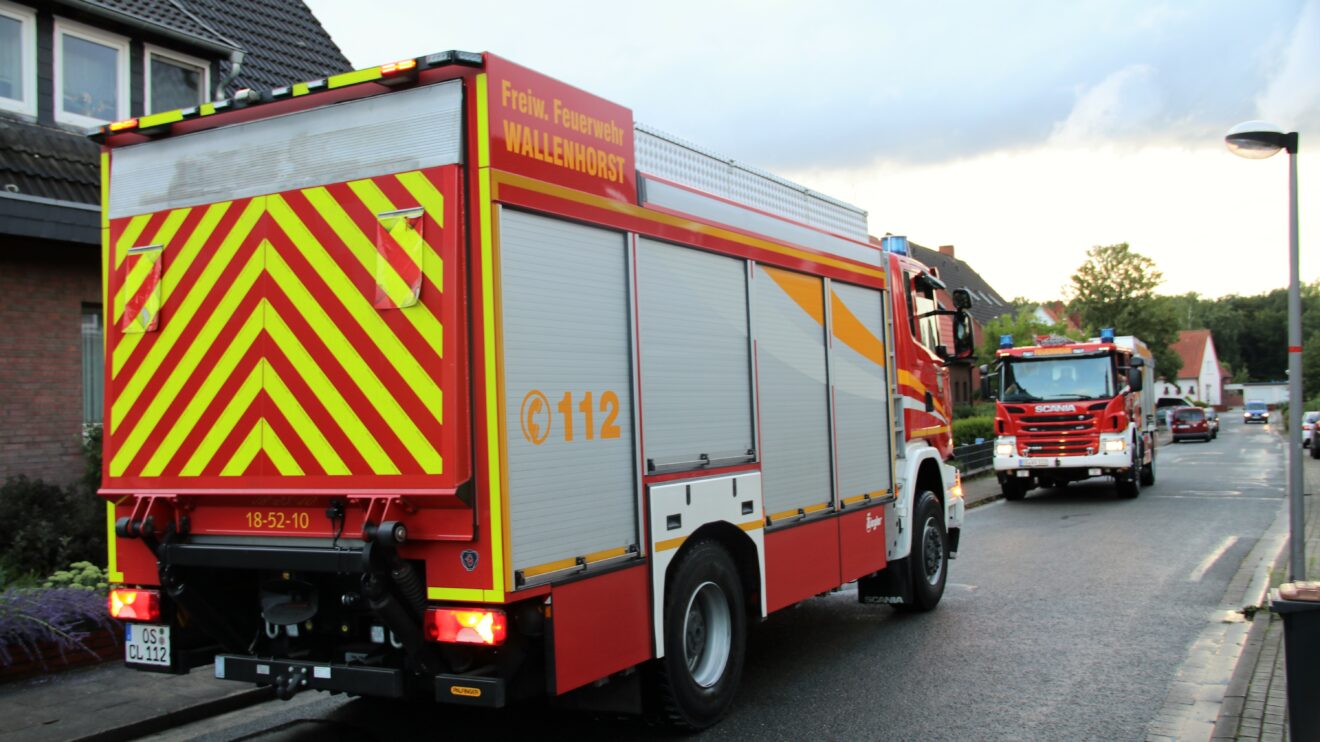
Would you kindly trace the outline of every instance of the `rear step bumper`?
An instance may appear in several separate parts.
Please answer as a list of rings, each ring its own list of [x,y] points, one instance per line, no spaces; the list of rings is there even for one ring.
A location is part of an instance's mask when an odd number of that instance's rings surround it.
[[[215,676],[220,679],[268,685],[278,685],[296,674],[301,676],[301,689],[336,691],[379,697],[400,698],[404,697],[404,676],[401,670],[395,669],[289,660],[260,658],[222,654],[215,657]]]
[[[279,659],[268,659],[222,654],[215,657],[216,678],[278,687],[295,681],[299,686],[284,691],[285,699],[300,690],[336,691],[374,697],[403,698],[406,694],[403,670],[396,669]],[[434,696],[436,701],[465,705],[499,708],[506,704],[505,682],[501,678],[465,675],[442,674],[434,677]]]

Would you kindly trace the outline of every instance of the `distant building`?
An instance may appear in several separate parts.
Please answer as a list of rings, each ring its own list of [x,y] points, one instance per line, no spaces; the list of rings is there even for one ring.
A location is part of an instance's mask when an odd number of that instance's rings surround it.
[[[1182,396],[1217,407],[1225,406],[1224,385],[1230,378],[1218,359],[1211,333],[1208,329],[1180,330],[1178,340],[1170,347],[1182,360],[1182,367],[1175,382],[1164,381],[1160,383],[1160,396]]]
[[[973,305],[969,312],[974,322],[974,335],[978,348],[982,340],[984,326],[997,317],[1012,313],[1013,307],[973,269],[964,261],[956,257],[954,245],[944,245],[935,250],[908,241],[913,257],[934,270],[937,276],[949,289],[966,288],[972,296]],[[979,385],[979,377],[973,361],[967,360],[950,365],[950,379],[954,404],[970,404]],[[952,332],[951,320],[947,320],[941,329],[942,335],[951,336]],[[951,299],[945,296],[941,303],[951,307]]]
[[[1235,404],[1241,404],[1247,401],[1262,401],[1272,407],[1288,402],[1289,398],[1289,390],[1287,381],[1277,381],[1275,382],[1251,382],[1232,384],[1227,384],[1225,388],[1227,394],[1233,399],[1239,400]]]
[[[1061,301],[1054,301],[1037,305],[1031,312],[1032,317],[1041,323],[1053,325],[1063,324],[1069,332],[1078,333],[1082,331],[1080,320],[1076,315],[1067,312],[1066,305]]]
[[[107,122],[195,105],[248,88],[263,90],[347,70],[351,65],[301,0],[0,0],[0,480],[19,473],[63,483],[80,475],[79,436],[85,424],[101,422],[103,388],[102,335],[105,324],[101,280],[100,154],[98,146],[86,138],[87,130]]]

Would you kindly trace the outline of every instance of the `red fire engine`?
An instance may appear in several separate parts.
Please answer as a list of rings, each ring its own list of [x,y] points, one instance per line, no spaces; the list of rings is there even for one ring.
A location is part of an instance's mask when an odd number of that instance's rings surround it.
[[[1013,347],[1011,336],[1003,336],[993,369],[982,367],[983,397],[996,400],[994,466],[1006,500],[1019,501],[1035,486],[1062,487],[1071,482],[1099,476],[1113,476],[1120,496],[1137,497],[1141,486],[1155,484],[1155,416],[1153,388],[1155,360],[1143,342],[1132,336],[1115,337],[1108,327],[1090,341],[1073,341],[1066,338],[1044,338],[1035,346]]]
[[[675,725],[699,729],[726,713],[740,677],[748,622],[855,580],[860,600],[928,611],[940,600],[965,509],[951,456],[946,360],[971,354],[967,292],[953,291],[955,310],[936,306],[941,283],[892,238],[889,252],[869,246],[865,212],[634,123],[631,111],[490,54],[447,52],[113,124],[102,129],[107,323],[104,490],[111,526],[112,612],[128,623],[127,662],[138,669],[177,672],[214,660],[216,677],[274,686],[282,698],[306,688],[490,706],[535,696],[589,695],[604,686],[642,702],[642,688]],[[938,337],[942,315],[953,315],[954,339]]]

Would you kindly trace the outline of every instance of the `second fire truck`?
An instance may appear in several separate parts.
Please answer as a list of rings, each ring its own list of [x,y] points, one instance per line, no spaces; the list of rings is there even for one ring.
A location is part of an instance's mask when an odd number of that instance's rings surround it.
[[[993,464],[1006,500],[1019,501],[1034,487],[1059,487],[1091,477],[1113,477],[1120,497],[1137,497],[1141,487],[1155,483],[1154,359],[1145,344],[1134,336],[1116,336],[1107,328],[1088,342],[1058,337],[1041,339],[1037,345],[1013,347],[1011,335],[1003,337],[993,368],[982,367],[983,397],[997,400]]]

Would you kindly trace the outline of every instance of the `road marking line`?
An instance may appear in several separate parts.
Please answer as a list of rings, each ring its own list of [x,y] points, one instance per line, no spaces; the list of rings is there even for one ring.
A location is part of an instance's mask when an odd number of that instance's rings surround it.
[[[1237,536],[1229,536],[1221,543],[1218,548],[1206,557],[1193,571],[1189,577],[1189,581],[1199,582],[1213,565],[1239,540]]]

